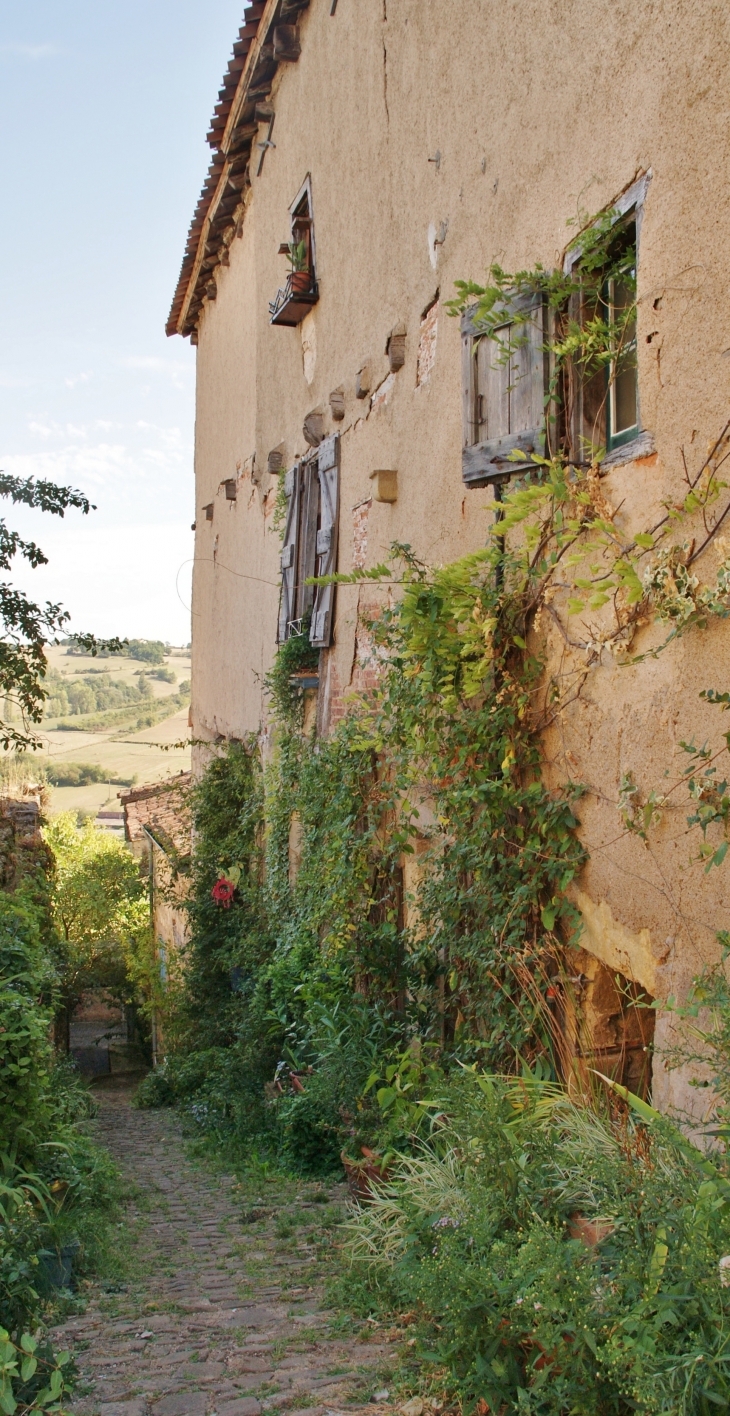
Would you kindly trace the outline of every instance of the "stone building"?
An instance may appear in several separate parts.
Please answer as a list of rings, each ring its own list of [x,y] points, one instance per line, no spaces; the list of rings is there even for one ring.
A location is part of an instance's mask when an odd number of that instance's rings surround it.
[[[508,270],[560,266],[587,212],[615,211],[637,238],[638,319],[634,383],[603,433],[611,449],[602,466],[602,493],[624,521],[646,518],[681,491],[685,460],[693,473],[727,421],[730,404],[729,210],[726,113],[730,15],[725,5],[652,4],[458,0],[259,0],[245,11],[208,136],[213,158],[192,225],[167,329],[197,344],[196,485],[192,714],[195,739],[213,741],[257,731],[265,714],[263,679],[280,641],[304,620],[320,653],[316,730],[325,735],[343,710],[343,695],[367,679],[369,647],[359,618],[374,594],[363,585],[305,588],[305,574],[374,564],[399,540],[429,563],[446,563],[486,543],[507,448],[524,446],[539,422],[539,386],[493,424],[467,329],[444,309],[458,279],[480,280],[494,259]],[[684,990],[726,924],[730,875],[690,863],[683,817],[671,821],[651,850],[622,829],[617,809],[622,780],[647,793],[678,767],[681,740],[718,739],[718,716],[699,691],[727,686],[728,627],[721,619],[631,667],[604,655],[544,746],[550,779],[585,781],[581,832],[591,856],[575,896],[585,919],[586,974],[611,1032],[610,971],[657,998]],[[655,1069],[654,1094],[663,1104],[689,1099],[680,1074]],[[574,652],[547,628],[547,653],[554,658]],[[283,545],[274,521],[277,497],[287,510]],[[641,649],[656,643],[647,627]]]

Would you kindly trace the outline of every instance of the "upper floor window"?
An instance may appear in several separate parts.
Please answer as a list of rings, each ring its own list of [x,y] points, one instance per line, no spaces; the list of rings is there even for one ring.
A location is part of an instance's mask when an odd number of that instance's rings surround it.
[[[607,370],[606,446],[607,452],[627,442],[638,433],[638,379],[636,333],[636,227],[633,221],[626,232],[626,249],[621,269],[607,278],[605,294],[607,322],[610,331],[613,354]]]
[[[637,353],[637,252],[643,206],[650,173],[635,182],[571,247],[564,265],[565,281],[538,268],[515,279],[515,286],[494,267],[503,284],[481,291],[481,304],[466,309],[462,317],[463,480],[469,486],[483,486],[534,467],[533,454],[558,455],[575,464],[631,454],[631,446],[641,435]]]
[[[319,298],[316,276],[316,260],[311,185],[311,180],[308,176],[290,209],[290,238],[279,246],[279,254],[286,257],[289,267],[285,283],[269,306],[271,323],[276,325],[297,326]]]
[[[569,301],[568,330],[578,327],[581,332],[576,352],[564,368],[561,391],[564,413],[564,438],[571,460],[578,462],[590,461],[602,451],[609,453],[631,442],[639,434],[639,413],[636,323],[637,226],[635,212],[616,224],[616,234],[606,248],[603,268],[591,271],[583,282],[579,263],[572,271],[578,288]]]

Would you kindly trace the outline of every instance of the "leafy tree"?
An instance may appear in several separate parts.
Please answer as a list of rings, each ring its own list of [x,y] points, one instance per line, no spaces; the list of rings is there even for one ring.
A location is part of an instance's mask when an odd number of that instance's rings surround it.
[[[143,979],[150,951],[149,906],[138,862],[119,839],[96,830],[91,822],[78,829],[74,812],[57,815],[44,829],[45,838],[55,857],[55,876],[52,886],[52,909],[60,938],[63,959],[61,992],[67,1017],[87,990],[103,988],[123,1004],[135,998],[135,985]]]
[[[169,649],[162,641],[132,639],[127,642],[123,651],[127,656],[137,660],[155,665],[163,664]]]
[[[48,602],[42,607],[6,581],[0,583],[0,697],[5,699],[5,720],[0,719],[0,742],[6,750],[12,746],[23,749],[40,747],[40,743],[31,726],[41,722],[47,691],[44,684],[47,668],[45,645],[55,639],[71,617],[59,604]],[[0,497],[62,517],[69,507],[80,509],[84,515],[95,508],[84,494],[75,489],[32,478],[21,479],[0,471]],[[34,569],[49,562],[36,542],[24,540],[0,518],[0,572],[10,572],[14,558],[20,554]],[[76,640],[93,656],[101,646],[92,635],[82,634]],[[22,726],[17,728],[12,723],[13,708],[20,711]],[[122,648],[119,639],[104,642],[109,649]]]

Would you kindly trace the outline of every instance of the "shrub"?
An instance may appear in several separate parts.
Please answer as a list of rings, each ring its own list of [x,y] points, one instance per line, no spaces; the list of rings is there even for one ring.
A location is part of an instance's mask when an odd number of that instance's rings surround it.
[[[419,1308],[426,1342],[449,1368],[453,1386],[468,1407],[481,1400],[490,1411],[518,1411],[543,1416],[617,1416],[625,1411],[701,1413],[730,1401],[730,1363],[724,1337],[730,1315],[730,1291],[722,1286],[718,1261],[730,1249],[730,1184],[663,1119],[638,1125],[624,1108],[600,1109],[570,1098],[561,1087],[529,1077],[507,1080],[471,1072],[444,1085],[433,1100],[437,1118],[431,1138],[397,1161],[386,1184],[362,1208],[350,1226],[349,1250],[354,1264],[387,1276],[398,1303]]]
[[[130,639],[121,652],[130,658],[155,665],[163,664],[169,649],[163,642],[137,639]]]
[[[82,1272],[96,1265],[104,1244],[106,1217],[115,1205],[117,1192],[116,1172],[107,1154],[95,1146],[84,1130],[89,1111],[88,1094],[67,1064],[57,1064],[51,1042],[51,1027],[61,982],[64,955],[53,926],[46,883],[40,867],[26,874],[14,894],[0,893],[0,1218],[0,1325],[16,1334],[37,1321],[49,1288],[43,1282],[42,1252],[54,1252],[72,1237],[77,1248],[76,1268]]]

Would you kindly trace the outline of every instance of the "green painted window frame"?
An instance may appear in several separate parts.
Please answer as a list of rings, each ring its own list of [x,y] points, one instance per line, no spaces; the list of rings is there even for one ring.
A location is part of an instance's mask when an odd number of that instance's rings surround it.
[[[638,436],[640,431],[637,335],[635,331],[633,342],[634,362],[634,397],[636,416],[634,423],[618,432],[611,431],[614,418],[616,380],[613,372],[614,364],[608,366],[606,373],[606,452],[608,453],[632,441]],[[613,305],[611,287],[612,281],[607,281],[603,295],[610,325]],[[631,213],[631,218],[623,223],[625,229],[634,226],[634,247],[637,252],[636,213]],[[635,277],[638,261],[635,255],[634,273]]]

